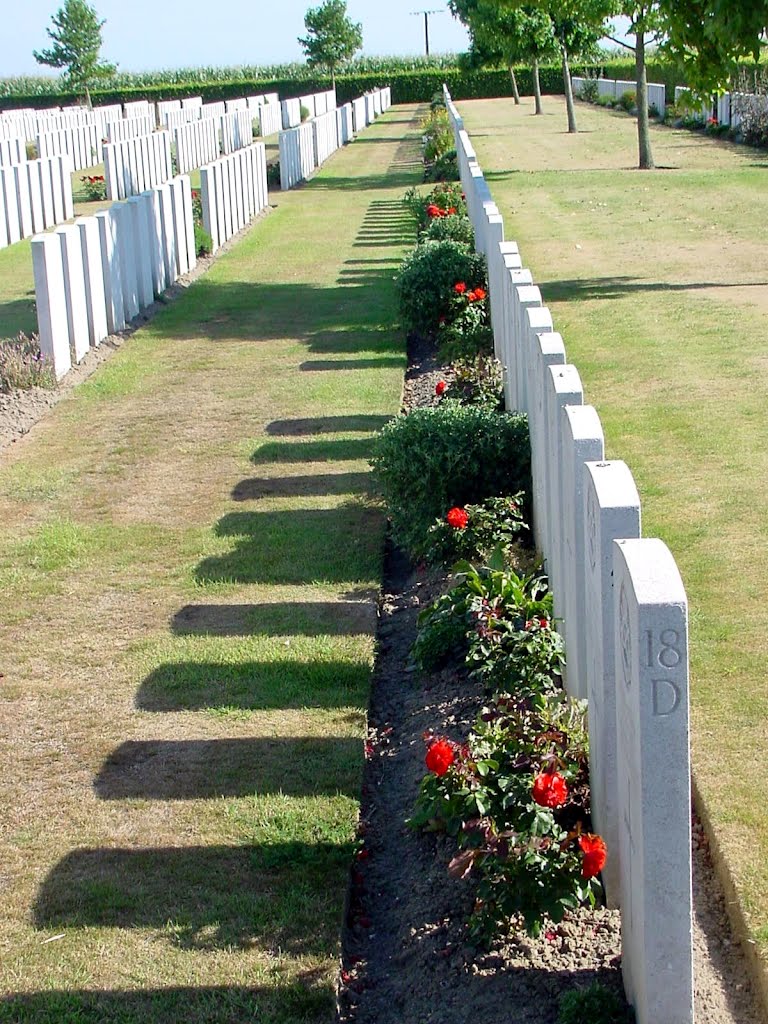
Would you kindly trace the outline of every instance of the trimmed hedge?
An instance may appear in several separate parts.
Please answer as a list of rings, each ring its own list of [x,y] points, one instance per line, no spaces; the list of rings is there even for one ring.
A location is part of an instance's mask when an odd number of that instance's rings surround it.
[[[345,103],[369,90],[390,85],[393,103],[425,103],[446,83],[454,100],[503,97],[512,95],[510,75],[508,69],[485,69],[469,70],[437,68],[395,73],[371,72],[339,76],[336,85],[338,102]],[[228,82],[194,83],[133,88],[96,90],[91,93],[94,105],[122,103],[145,99],[153,102],[185,98],[194,95],[202,96],[204,102],[213,102],[267,92],[276,92],[284,99],[329,89],[332,83],[327,76],[318,75],[301,79],[239,80]],[[12,109],[20,107],[46,107],[76,103],[79,98],[72,92],[52,92],[46,94],[0,97],[0,109]],[[634,62],[617,61],[604,64],[576,65],[571,69],[574,75],[603,73],[606,77],[635,80]],[[651,61],[648,65],[648,81],[665,83],[669,91],[685,83],[683,74],[671,65]],[[543,93],[564,94],[561,65],[557,64],[540,67],[540,80]],[[519,67],[515,72],[520,92],[529,95],[533,92],[531,68]]]

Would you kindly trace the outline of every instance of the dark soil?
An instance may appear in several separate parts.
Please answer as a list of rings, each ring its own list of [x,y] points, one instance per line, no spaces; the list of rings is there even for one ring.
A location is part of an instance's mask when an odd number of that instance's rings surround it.
[[[386,553],[385,581],[380,606],[377,661],[373,678],[360,830],[363,847],[352,873],[339,992],[339,1021],[349,1024],[465,1024],[470,1017],[494,1024],[556,1024],[561,994],[597,981],[622,995],[620,913],[603,908],[579,911],[559,924],[545,928],[538,940],[517,929],[498,937],[488,952],[471,947],[464,926],[473,903],[473,882],[450,880],[445,869],[455,849],[452,841],[436,835],[416,833],[405,826],[424,772],[425,733],[429,730],[463,740],[481,704],[483,695],[461,672],[448,670],[424,677],[407,664],[419,610],[449,586],[449,575],[412,566],[404,552],[390,545]],[[763,1019],[753,996],[744,956],[730,929],[723,896],[712,870],[703,830],[694,820],[695,990],[697,1024],[758,1024]],[[404,410],[435,402],[434,384],[447,376],[427,345],[415,341],[409,345],[409,367],[404,392]]]

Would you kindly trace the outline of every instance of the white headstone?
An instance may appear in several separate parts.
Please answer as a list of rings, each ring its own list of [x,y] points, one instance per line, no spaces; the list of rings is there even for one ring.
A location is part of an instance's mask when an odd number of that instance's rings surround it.
[[[125,328],[125,317],[121,265],[116,236],[116,221],[111,208],[95,213],[95,219],[98,223],[107,324],[110,335]]]
[[[586,462],[583,500],[585,531],[585,603],[589,611],[586,621],[585,636],[589,725],[591,810],[594,826],[603,837],[612,853],[603,872],[603,882],[608,905],[614,907],[619,905],[619,817],[618,810],[614,622],[613,540],[640,538],[641,524],[640,499],[630,470],[623,461]]]
[[[587,699],[587,675],[586,618],[593,612],[586,602],[585,571],[585,529],[583,505],[584,464],[589,461],[600,461],[604,455],[604,440],[601,422],[595,408],[589,405],[568,405],[563,407],[561,422],[562,467],[561,516],[559,527],[562,538],[562,577],[560,584],[564,599],[564,615],[567,637],[564,679],[569,693],[582,699]]]
[[[146,192],[136,196],[130,197],[126,203],[131,213],[134,236],[136,240],[136,260],[138,283],[138,295],[140,308],[145,308],[153,303],[154,295],[152,272],[152,249],[149,236],[149,225],[146,208],[147,201]]]
[[[85,289],[86,311],[88,323],[89,344],[97,347],[108,334],[99,230],[98,223],[94,217],[82,217],[75,220],[75,225],[80,233],[80,238]]]
[[[56,378],[61,379],[71,366],[63,264],[59,238],[52,234],[44,234],[32,237],[31,243],[39,338],[41,352],[53,368]]]
[[[619,756],[617,781],[620,838],[623,975],[628,999],[635,1009],[638,1024],[693,1024],[691,816],[688,691],[687,599],[677,566],[664,542],[652,538],[614,541],[616,713]]]
[[[73,224],[58,227],[55,232],[60,242],[65,285],[66,311],[68,325],[70,348],[74,356],[74,362],[79,363],[88,351],[90,342],[89,337],[85,279],[83,268],[83,254],[79,228]]]

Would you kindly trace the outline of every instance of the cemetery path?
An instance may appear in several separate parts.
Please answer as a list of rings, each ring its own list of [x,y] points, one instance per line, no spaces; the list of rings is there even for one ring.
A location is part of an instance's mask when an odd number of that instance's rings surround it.
[[[0,1021],[180,1024],[323,1020],[333,1013],[342,909],[355,836],[384,529],[383,513],[367,492],[371,436],[399,407],[405,356],[394,322],[393,273],[413,232],[399,202],[405,187],[417,180],[412,108],[382,118],[299,191],[272,196],[273,209],[200,279],[140,330],[0,457],[0,587],[3,597],[0,643],[0,750],[10,770],[0,794],[0,950]]]

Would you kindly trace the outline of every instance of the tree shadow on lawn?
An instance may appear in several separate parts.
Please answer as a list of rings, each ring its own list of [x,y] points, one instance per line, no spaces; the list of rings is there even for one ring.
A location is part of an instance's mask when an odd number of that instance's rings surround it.
[[[326,842],[307,843],[294,841],[265,845],[81,849],[70,852],[50,872],[42,884],[33,908],[33,922],[38,929],[102,927],[159,929],[170,945],[181,949],[211,951],[252,947],[301,955],[333,957],[337,948],[340,905],[353,844]]]
[[[559,280],[548,282],[540,282],[542,293],[548,302],[559,301],[608,299],[645,292],[678,292],[753,287],[766,287],[768,282],[704,282],[674,283],[642,280],[628,276]]]
[[[188,604],[178,611],[171,620],[171,630],[175,635],[236,636],[269,636],[374,635],[376,628],[376,613],[373,601],[360,600],[356,601],[308,601],[249,604]],[[274,664],[282,673],[296,671],[299,666]],[[329,666],[329,673],[344,673],[345,666]],[[251,678],[258,677],[258,665],[251,664],[249,670]],[[302,665],[305,670],[310,666]]]
[[[205,558],[196,567],[194,577],[198,584],[229,582],[298,584],[307,583],[365,583],[377,577],[380,570],[383,518],[380,509],[354,501],[333,509],[264,512],[236,512],[225,515],[216,526],[216,536],[236,538],[236,544],[230,552]]]
[[[95,793],[103,800],[145,799],[165,800],[215,799],[221,797],[242,797],[267,794],[282,794],[299,797],[332,796],[340,792],[352,797],[359,796],[360,782],[361,743],[358,737],[256,737],[195,740],[170,740],[126,741],[113,751],[102,766],[94,782]]]
[[[371,671],[367,666],[334,659],[309,661],[286,659],[225,664],[218,662],[170,662],[159,666],[144,679],[136,696],[136,706],[143,711],[163,713],[181,710],[275,710],[313,708],[341,708],[366,704]],[[294,627],[282,629],[281,635],[321,635],[320,628],[313,634],[311,628],[298,623]],[[231,632],[210,632],[206,635],[234,636],[238,620],[235,614],[232,619],[235,626]],[[337,628],[337,634],[372,632],[354,626],[346,631]],[[223,615],[230,610],[229,606],[218,606]]]
[[[226,986],[166,987],[154,989],[119,990],[56,990],[28,993],[11,993],[0,997],[0,1024],[239,1024],[251,1020],[269,1024],[330,1019],[334,1003],[334,992],[330,981],[318,981],[315,971],[306,971],[299,981],[270,987],[232,985]]]

